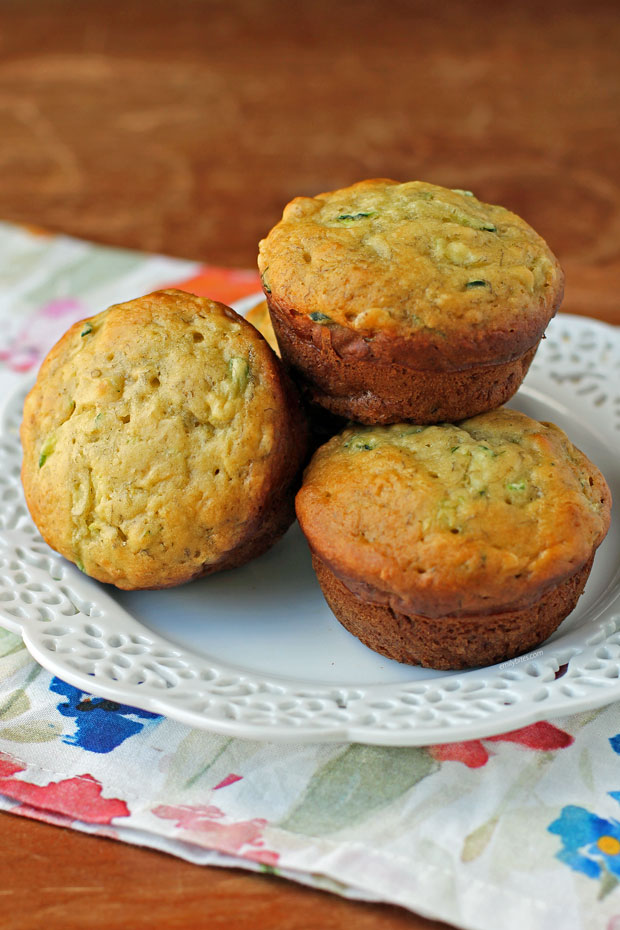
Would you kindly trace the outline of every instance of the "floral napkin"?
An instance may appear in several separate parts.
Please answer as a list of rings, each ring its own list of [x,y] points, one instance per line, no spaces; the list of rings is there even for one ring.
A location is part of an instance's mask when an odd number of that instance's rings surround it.
[[[118,840],[153,847],[201,864],[239,866],[273,873],[346,896],[394,903],[434,918],[477,930],[578,930],[585,928],[620,930],[620,717],[618,705],[550,722],[540,722],[500,736],[438,746],[399,748],[345,744],[275,745],[228,738],[193,729],[157,715],[90,695],[49,674],[30,658],[20,638],[0,628],[0,806],[3,810]],[[257,291],[257,275],[109,248],[0,224],[0,395],[6,398],[21,373],[35,368],[47,350],[73,321],[161,286],[173,285],[229,302]],[[4,584],[0,562],[0,619]]]

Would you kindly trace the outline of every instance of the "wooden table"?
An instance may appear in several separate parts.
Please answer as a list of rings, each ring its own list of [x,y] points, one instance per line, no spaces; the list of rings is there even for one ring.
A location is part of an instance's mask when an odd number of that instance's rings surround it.
[[[333,0],[233,0],[174,2],[138,0],[4,0],[0,9],[0,218],[31,223],[96,240],[234,266],[253,267],[257,243],[292,196],[332,189],[365,177],[422,178],[449,186],[473,189],[481,198],[515,208],[546,237],[568,274],[564,310],[620,323],[620,72],[620,22],[616,2],[553,0],[512,3]],[[427,929],[441,926],[392,907],[354,903],[265,876],[193,866],[168,856],[5,815],[0,817],[3,853],[0,868],[3,930],[114,928],[320,928]]]

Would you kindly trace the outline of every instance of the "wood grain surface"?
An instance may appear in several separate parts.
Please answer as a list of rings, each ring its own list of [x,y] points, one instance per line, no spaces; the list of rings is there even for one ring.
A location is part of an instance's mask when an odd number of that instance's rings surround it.
[[[279,217],[283,205],[294,196],[332,189],[366,177],[417,178],[473,190],[483,199],[507,205],[528,219],[556,251],[568,275],[563,309],[620,323],[620,20],[617,2],[540,0],[458,2],[342,0],[228,0],[173,2],[137,0],[4,0],[0,6],[0,218],[35,224],[99,241],[234,266],[254,267],[257,241]],[[268,877],[190,865],[171,857],[2,814],[0,872],[4,930],[215,927],[298,930],[355,926],[363,930],[429,930],[440,925],[389,906],[358,904]]]

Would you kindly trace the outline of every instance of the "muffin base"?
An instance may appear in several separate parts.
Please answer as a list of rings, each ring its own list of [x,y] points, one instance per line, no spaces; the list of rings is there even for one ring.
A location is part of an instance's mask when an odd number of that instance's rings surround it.
[[[255,521],[256,530],[255,534],[250,535],[241,543],[215,563],[207,565],[201,568],[191,577],[182,582],[176,582],[165,587],[175,586],[179,583],[186,583],[216,572],[237,568],[260,556],[270,549],[287,531],[294,521],[295,517],[294,505],[289,485],[282,489],[262,508],[259,515]]]
[[[334,414],[365,424],[388,424],[405,420],[427,423],[458,421],[492,410],[506,403],[515,393],[523,381],[538,347],[539,342],[517,357],[497,364],[486,364],[461,369],[443,370],[433,369],[423,370],[372,357],[361,357],[353,353],[340,354],[335,349],[327,329],[317,324],[310,324],[310,333],[324,338],[304,338],[300,330],[294,327],[285,313],[270,303],[271,317],[283,359],[297,371],[299,385],[310,403],[320,405]]]
[[[545,592],[537,603],[527,608],[480,615],[449,616],[433,619],[414,614],[397,613],[390,608],[365,601],[353,594],[320,558],[313,554],[313,565],[324,595],[333,613],[342,625],[371,649],[399,662],[443,670],[456,670],[497,664],[529,651],[539,645],[551,635],[575,607],[590,574],[593,558],[557,586]]]

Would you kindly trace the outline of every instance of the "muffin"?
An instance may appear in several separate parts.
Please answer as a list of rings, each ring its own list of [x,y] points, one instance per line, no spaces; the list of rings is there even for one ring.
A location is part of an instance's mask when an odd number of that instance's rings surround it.
[[[293,486],[305,453],[306,429],[297,396],[273,351],[251,325],[224,305],[177,290],[164,290],[118,305],[73,326],[48,354],[25,404],[21,434],[23,449],[22,479],[30,514],[48,544],[92,577],[125,589],[170,587],[208,573],[240,565],[269,548],[294,519]]]
[[[245,316],[245,319],[253,325],[261,334],[275,353],[279,356],[279,349],[271,321],[268,308],[266,301],[262,301],[250,309]]]
[[[447,189],[420,181],[401,184],[377,178],[312,198],[298,197],[285,207],[282,219],[261,243],[258,264],[282,358],[296,369],[311,400],[337,414],[364,423],[456,421],[498,407],[514,394],[524,377],[544,331],[563,295],[563,272],[543,239],[522,219],[502,207],[481,203],[471,192]]]
[[[317,404],[313,404],[306,399],[305,408],[309,429],[309,451],[312,452],[346,426],[346,420],[330,412]],[[245,318],[255,326],[278,355],[279,351],[277,342],[269,314],[267,303],[263,300],[247,313]]]
[[[297,517],[312,550],[314,566],[326,599],[339,621],[372,649],[398,661],[443,669],[456,669],[497,663],[532,649],[547,638],[575,606],[587,580],[595,550],[604,538],[610,523],[611,494],[601,473],[554,424],[537,422],[520,413],[503,408],[456,424],[350,427],[318,450],[306,471],[296,502]]]

